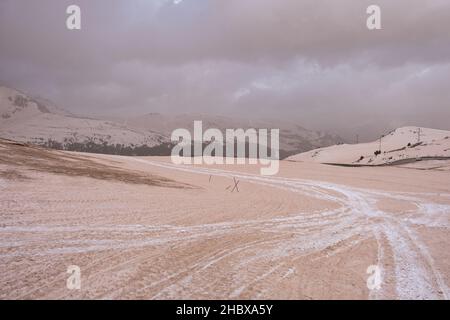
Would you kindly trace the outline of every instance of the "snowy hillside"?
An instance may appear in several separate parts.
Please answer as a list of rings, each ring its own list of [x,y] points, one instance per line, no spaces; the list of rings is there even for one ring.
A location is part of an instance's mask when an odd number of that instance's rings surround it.
[[[131,129],[124,125],[114,122],[78,117],[56,107],[42,99],[35,99],[15,90],[0,86],[0,137],[17,141],[26,142],[64,149],[81,149],[81,151],[92,148],[96,149],[116,147],[133,149],[137,147],[156,147],[169,142],[167,137],[149,130],[137,130]]]
[[[406,162],[409,159],[434,158],[443,158],[450,157],[450,131],[416,127],[404,127],[395,130],[378,140],[368,143],[363,143],[351,145],[345,144],[322,148],[299,154],[288,158],[293,161],[360,165],[375,165]]]

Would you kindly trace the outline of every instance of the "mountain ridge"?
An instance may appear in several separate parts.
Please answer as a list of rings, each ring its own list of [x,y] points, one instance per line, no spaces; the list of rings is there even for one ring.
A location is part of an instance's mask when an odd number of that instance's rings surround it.
[[[280,129],[280,154],[282,158],[304,151],[335,144],[343,141],[340,137],[316,131],[306,129],[294,123],[280,121],[240,119],[224,116],[197,114],[164,115],[159,113],[151,113],[139,116],[110,119],[93,118],[76,115],[61,108],[49,100],[44,98],[31,96],[21,91],[0,85],[0,137],[21,142],[26,142],[57,149],[100,153],[128,155],[170,155],[170,150],[173,145],[170,140],[171,133],[174,129],[181,128],[192,130],[195,120],[202,120],[204,129],[213,128],[224,129],[275,128]]]

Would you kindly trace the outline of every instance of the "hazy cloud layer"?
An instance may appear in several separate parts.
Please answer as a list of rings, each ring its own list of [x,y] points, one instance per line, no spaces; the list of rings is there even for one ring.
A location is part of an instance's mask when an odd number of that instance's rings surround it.
[[[0,0],[0,82],[47,97],[73,112],[96,114],[128,115],[152,112],[203,112],[241,115],[247,117],[274,116],[294,120],[309,128],[325,129],[348,135],[368,129],[367,135],[381,129],[408,124],[450,129],[450,38],[450,2],[446,0],[324,0],[185,0],[181,1],[147,0],[79,0],[75,1],[49,0]],[[65,28],[66,6],[76,3],[82,8],[82,31],[69,31]],[[366,27],[366,7],[377,3],[382,9],[382,31],[369,31]]]

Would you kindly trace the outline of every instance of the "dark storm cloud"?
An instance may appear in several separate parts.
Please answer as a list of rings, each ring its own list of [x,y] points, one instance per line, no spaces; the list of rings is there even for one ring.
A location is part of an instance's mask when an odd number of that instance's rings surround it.
[[[446,0],[351,0],[303,0],[187,0],[181,1],[149,0],[106,0],[50,1],[0,0],[0,81],[50,98],[74,112],[98,114],[135,114],[149,112],[190,112],[235,113],[246,117],[265,115],[294,119],[308,127],[333,130],[348,134],[367,126],[382,128],[407,124],[425,125],[450,129],[448,122],[450,97],[446,86],[450,79],[450,3]],[[69,31],[65,28],[66,6],[76,3],[82,8],[82,31]],[[382,31],[369,31],[366,27],[366,7],[377,3],[382,9]]]

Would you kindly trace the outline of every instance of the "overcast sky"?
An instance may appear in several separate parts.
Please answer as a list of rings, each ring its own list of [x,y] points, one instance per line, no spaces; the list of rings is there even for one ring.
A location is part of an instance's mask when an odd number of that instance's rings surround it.
[[[322,129],[348,136],[358,132],[364,137],[383,129],[406,125],[419,125],[450,130],[450,0],[163,0],[38,0],[0,0],[0,82],[52,100],[62,107],[75,113],[99,115],[133,115],[152,112],[234,114],[244,117],[282,117],[312,129]],[[66,30],[66,7],[71,4],[80,5],[82,12],[82,31]],[[372,3],[382,8],[382,30],[370,31],[366,28],[366,8]]]

